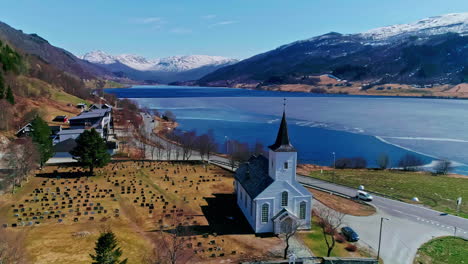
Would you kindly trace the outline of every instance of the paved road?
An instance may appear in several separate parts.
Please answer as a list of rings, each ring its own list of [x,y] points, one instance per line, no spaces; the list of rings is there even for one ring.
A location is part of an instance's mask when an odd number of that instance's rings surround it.
[[[390,199],[375,195],[373,195],[374,197],[372,204],[384,212],[391,216],[395,216],[419,222],[433,225],[447,231],[454,233],[454,227],[457,227],[457,235],[468,238],[468,219],[463,218],[451,215],[444,215],[437,211],[420,206],[406,203]],[[353,197],[356,193],[356,189],[351,188],[323,181],[309,177],[298,175],[298,181],[302,183],[309,184],[329,190],[342,193]]]

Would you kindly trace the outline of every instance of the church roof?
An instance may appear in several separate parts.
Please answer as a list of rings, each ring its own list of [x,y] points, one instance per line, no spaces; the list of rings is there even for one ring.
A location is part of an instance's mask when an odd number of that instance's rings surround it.
[[[287,125],[285,113],[284,111],[283,114],[281,122],[277,136],[275,143],[273,145],[269,146],[270,149],[276,152],[296,152],[296,150],[292,145],[289,138]]]
[[[237,169],[235,174],[235,178],[243,187],[249,195],[251,199],[255,198],[273,182],[273,180],[268,174],[268,159],[261,155],[256,156],[252,156],[248,161],[244,163]]]

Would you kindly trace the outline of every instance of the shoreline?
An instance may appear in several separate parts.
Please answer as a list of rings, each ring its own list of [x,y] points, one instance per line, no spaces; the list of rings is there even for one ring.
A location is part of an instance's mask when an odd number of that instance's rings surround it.
[[[303,94],[319,96],[327,97],[342,96],[358,97],[371,98],[397,98],[420,99],[429,99],[452,100],[468,100],[468,93],[465,95],[420,95],[409,93],[407,94],[403,93],[399,94],[381,93],[376,92],[374,93],[352,92],[345,91],[339,92],[335,92],[317,93],[302,91],[278,90],[259,89],[252,87],[243,87],[221,86],[211,86],[189,85],[179,85],[159,84],[155,85],[143,84],[137,84],[135,85],[130,85],[127,87],[105,88],[105,89],[130,89],[136,86],[149,86],[148,89],[151,89],[151,86],[164,86],[164,88],[208,88],[206,89],[213,88],[238,89],[254,91],[262,91],[283,93],[298,94]],[[426,89],[424,88],[414,88],[417,89]],[[140,98],[147,98],[145,97],[137,97]]]

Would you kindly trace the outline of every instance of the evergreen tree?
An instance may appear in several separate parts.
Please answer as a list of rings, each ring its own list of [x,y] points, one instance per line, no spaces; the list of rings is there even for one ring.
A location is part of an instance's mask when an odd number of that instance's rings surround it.
[[[122,250],[118,247],[116,238],[113,232],[109,231],[101,233],[96,243],[95,251],[96,253],[95,255],[89,254],[93,261],[92,264],[127,264],[127,259],[120,261],[119,259],[122,254]]]
[[[3,73],[0,71],[0,100],[3,99],[4,99],[5,92],[5,88],[4,83]]]
[[[104,140],[97,131],[93,128],[94,129],[84,131],[76,140],[77,146],[69,153],[85,167],[90,169],[90,174],[92,175],[95,167],[102,167],[106,165],[110,160],[110,156],[107,152],[107,148],[106,144]]]
[[[9,103],[13,105],[15,104],[15,100],[12,90],[10,86],[9,85],[7,91],[6,95],[6,99]]]
[[[36,116],[31,123],[32,129],[32,140],[37,146],[40,156],[40,162],[41,168],[47,160],[53,156],[54,152],[52,140],[50,137],[51,131],[47,123],[43,119],[38,116]]]

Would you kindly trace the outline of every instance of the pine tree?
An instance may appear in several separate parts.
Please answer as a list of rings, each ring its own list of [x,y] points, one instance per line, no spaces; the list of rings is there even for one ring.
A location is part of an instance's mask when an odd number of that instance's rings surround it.
[[[77,146],[69,153],[83,166],[90,169],[89,173],[92,175],[95,167],[102,167],[106,165],[110,160],[110,156],[107,152],[107,148],[106,144],[104,140],[97,131],[93,128],[94,129],[84,131],[76,140]]]
[[[40,156],[40,165],[42,166],[47,160],[53,156],[54,152],[52,140],[50,137],[51,131],[47,123],[43,119],[38,116],[36,116],[31,123],[32,129],[32,140],[37,146]]]
[[[9,103],[13,105],[15,104],[15,100],[12,90],[10,86],[9,85],[7,91],[6,95],[6,99]]]
[[[89,254],[93,261],[92,264],[127,264],[127,259],[120,261],[119,259],[122,254],[122,250],[118,247],[116,238],[113,232],[109,231],[101,233],[96,243],[95,251],[96,253],[95,255]]]
[[[5,92],[5,88],[4,83],[3,73],[0,71],[0,100],[3,99],[4,99]]]

